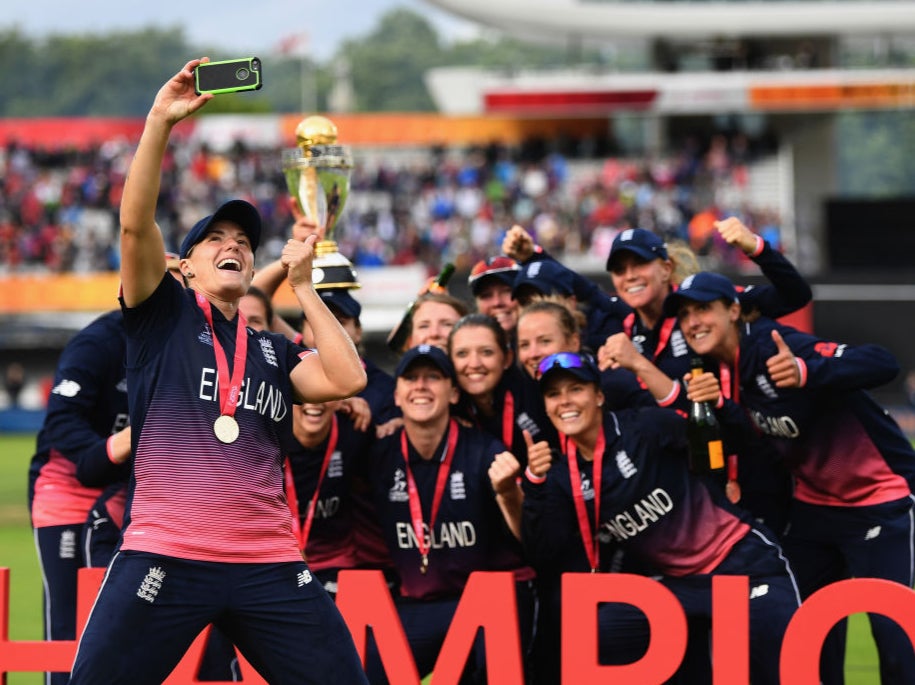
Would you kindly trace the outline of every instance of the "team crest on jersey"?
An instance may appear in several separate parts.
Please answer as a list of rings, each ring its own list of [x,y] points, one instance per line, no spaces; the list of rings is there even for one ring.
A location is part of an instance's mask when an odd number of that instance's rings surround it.
[[[767,397],[771,399],[776,399],[778,396],[775,390],[770,383],[769,380],[765,374],[758,374],[756,377],[756,383],[762,393]]]
[[[331,478],[339,478],[343,476],[343,462],[341,453],[339,450],[333,452],[327,470],[326,477]]]
[[[198,335],[198,341],[206,345],[213,346],[212,331],[207,323],[204,323],[202,331]]]
[[[394,502],[404,502],[408,501],[407,485],[406,480],[406,475],[403,469],[398,468],[394,473],[393,484],[389,491],[389,501]]]
[[[463,473],[459,471],[454,471],[450,477],[450,496],[452,500],[462,500],[466,499],[466,491],[464,477]]]
[[[640,354],[644,354],[644,344],[646,337],[641,334],[633,335],[632,340],[633,345]]]
[[[525,412],[521,412],[516,419],[516,424],[520,429],[528,431],[532,438],[537,436],[540,434],[541,430],[535,421]]]
[[[65,397],[71,398],[76,396],[81,390],[80,384],[75,381],[64,379],[52,389],[51,393]]]
[[[584,501],[588,501],[593,500],[595,495],[591,479],[585,476],[582,476],[581,483],[581,490]]]
[[[678,329],[673,331],[670,338],[670,344],[672,356],[679,357],[689,354],[689,349],[681,331]]]
[[[278,367],[276,353],[271,340],[265,337],[260,337],[258,341],[266,363],[274,367]]]
[[[622,476],[627,479],[630,478],[637,473],[637,468],[624,450],[619,450],[614,457],[618,468]]]

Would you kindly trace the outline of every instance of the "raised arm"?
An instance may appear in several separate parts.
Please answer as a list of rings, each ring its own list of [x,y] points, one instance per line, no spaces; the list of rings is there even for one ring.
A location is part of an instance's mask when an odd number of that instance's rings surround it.
[[[251,285],[258,288],[272,300],[276,292],[286,278],[287,274],[286,268],[280,258],[257,270],[252,281]],[[317,234],[320,241],[321,235],[312,219],[306,217],[296,209],[295,203],[291,202],[296,220],[292,227],[292,239],[303,241],[310,235]],[[291,340],[297,340],[302,336],[275,311],[272,322],[268,322],[270,330],[281,334]]]
[[[208,59],[192,60],[161,87],[147,116],[146,123],[127,176],[121,202],[120,219],[121,275],[124,301],[128,307],[133,307],[147,299],[159,284],[165,271],[164,243],[161,232],[155,221],[156,204],[160,189],[161,166],[172,129],[178,122],[200,109],[214,95],[210,94],[196,95],[194,87],[194,67]]]
[[[729,217],[715,223],[715,227],[728,244],[740,248],[760,269],[772,285],[762,285],[745,289],[738,295],[745,311],[756,308],[765,316],[772,318],[784,316],[798,310],[810,302],[812,298],[812,291],[809,285],[793,264],[747,227],[737,217]]]
[[[318,354],[307,355],[292,371],[291,379],[301,400],[312,402],[322,402],[349,397],[356,394],[364,388],[367,380],[363,364],[351,339],[317,293],[312,282],[312,263],[317,236],[313,235],[303,241],[289,240],[283,250],[282,261],[287,270],[287,277],[301,307],[314,332],[315,344]]]

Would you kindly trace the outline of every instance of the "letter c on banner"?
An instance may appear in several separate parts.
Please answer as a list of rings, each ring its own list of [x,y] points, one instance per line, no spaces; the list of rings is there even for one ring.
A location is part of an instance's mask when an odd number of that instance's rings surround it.
[[[906,633],[910,641],[915,645],[915,592],[904,585],[882,579],[858,578],[836,582],[820,589],[804,601],[790,622],[784,638],[780,661],[780,678],[782,685],[803,685],[819,682],[819,660],[823,642],[830,629],[840,620],[851,614],[866,612],[884,615],[897,623]]]

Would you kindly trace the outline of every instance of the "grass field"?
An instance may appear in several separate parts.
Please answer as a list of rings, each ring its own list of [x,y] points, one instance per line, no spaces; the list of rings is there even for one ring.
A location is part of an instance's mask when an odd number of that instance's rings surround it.
[[[34,436],[0,434],[0,567],[11,568],[10,637],[15,640],[42,639],[41,605],[41,580],[28,518],[26,493],[28,464],[34,449]],[[865,615],[854,615],[850,623],[846,667],[846,685],[877,685],[879,681],[876,653]],[[40,685],[42,681],[40,674],[10,674],[7,685]]]

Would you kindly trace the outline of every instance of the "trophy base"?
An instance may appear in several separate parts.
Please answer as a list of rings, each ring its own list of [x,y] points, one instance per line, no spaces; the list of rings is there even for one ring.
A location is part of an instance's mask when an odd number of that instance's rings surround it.
[[[343,255],[337,251],[337,245],[335,241],[326,240],[317,242],[315,248],[315,257],[313,262],[312,281],[316,290],[339,288],[356,289],[361,287],[352,263]]]

